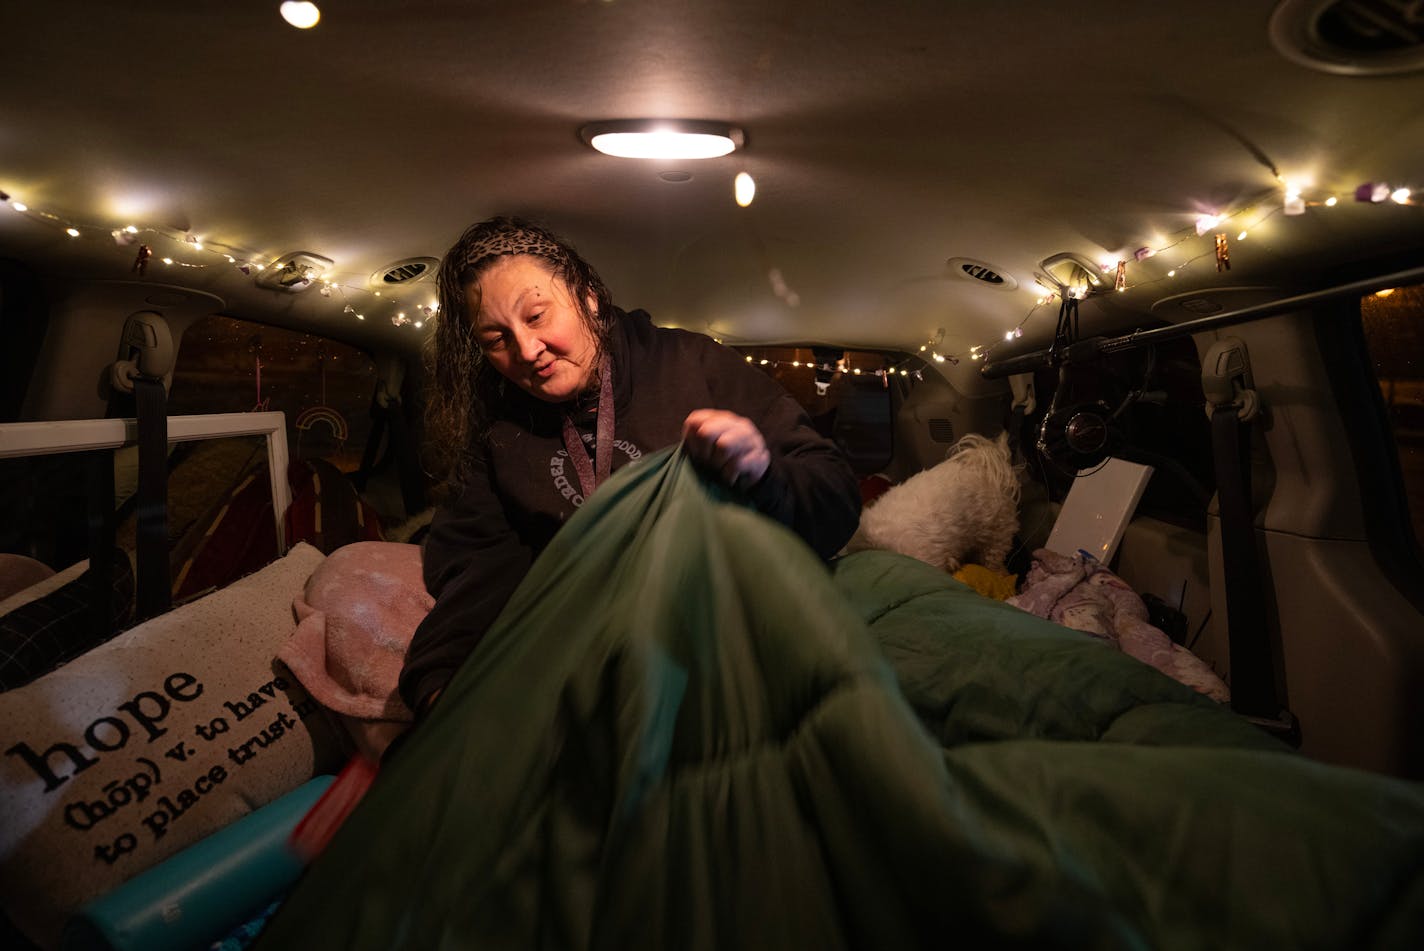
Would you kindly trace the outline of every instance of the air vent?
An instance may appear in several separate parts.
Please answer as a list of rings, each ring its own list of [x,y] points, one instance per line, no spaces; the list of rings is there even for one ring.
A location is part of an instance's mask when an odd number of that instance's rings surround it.
[[[1002,290],[1012,290],[1018,287],[1017,280],[984,261],[963,257],[957,257],[949,259],[947,266],[953,275],[979,283],[984,286]]]
[[[975,264],[963,264],[960,269],[971,278],[995,285],[1004,284],[1004,277],[984,266]]]
[[[1272,16],[1269,27],[1270,40],[1281,54],[1300,65],[1330,73],[1358,76],[1394,74],[1424,69],[1424,6],[1415,0],[1283,0]]]
[[[1223,305],[1210,299],[1199,297],[1193,297],[1179,300],[1179,306],[1197,315],[1206,316],[1219,312],[1223,309]]]
[[[954,440],[954,429],[950,420],[942,418],[933,418],[928,421],[929,436],[933,441],[944,444],[952,444]]]
[[[417,257],[396,262],[374,273],[370,280],[371,286],[378,288],[387,288],[407,285],[423,280],[434,274],[439,262],[433,257]]]

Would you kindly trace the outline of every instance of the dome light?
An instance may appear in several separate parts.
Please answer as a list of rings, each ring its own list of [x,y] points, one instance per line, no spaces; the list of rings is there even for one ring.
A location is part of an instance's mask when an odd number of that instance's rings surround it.
[[[308,29],[314,27],[319,22],[321,14],[316,4],[311,2],[297,2],[297,0],[288,0],[280,5],[279,11],[284,20],[290,25],[299,29]]]
[[[683,120],[618,120],[592,123],[583,127],[580,134],[584,141],[596,150],[610,156],[630,158],[691,160],[721,157],[743,146],[744,136],[741,130],[725,123]]]
[[[734,196],[737,204],[742,207],[747,207],[753,202],[756,191],[756,184],[751,175],[746,172],[740,172],[734,179]]]

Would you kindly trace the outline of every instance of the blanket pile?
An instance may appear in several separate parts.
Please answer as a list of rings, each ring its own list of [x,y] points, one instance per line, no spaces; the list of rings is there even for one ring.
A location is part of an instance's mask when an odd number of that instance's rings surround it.
[[[1129,655],[1220,703],[1230,702],[1229,688],[1206,663],[1183,647],[1174,643],[1164,632],[1150,623],[1147,605],[1126,582],[1084,551],[1069,555],[1039,548],[1019,594],[1007,602],[1035,615],[1099,637]]]
[[[275,917],[258,948],[869,948],[962,947],[1161,948],[1417,947],[1424,938],[1424,794],[1418,786],[1306,761],[1209,700],[1098,641],[981,597],[936,569],[891,552],[869,551],[839,560],[833,577],[799,539],[703,480],[682,455],[662,453],[619,471],[559,533],[429,715],[382,770],[370,792]]]

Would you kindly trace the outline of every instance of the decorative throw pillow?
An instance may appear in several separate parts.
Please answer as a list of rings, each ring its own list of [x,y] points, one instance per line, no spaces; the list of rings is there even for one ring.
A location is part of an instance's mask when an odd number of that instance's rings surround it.
[[[343,759],[339,734],[274,655],[296,627],[291,604],[324,556],[311,546],[298,545],[285,557],[222,590],[146,622],[26,686],[0,695],[0,897],[6,915],[39,945],[55,945],[65,918],[87,901],[324,771],[333,771]]]

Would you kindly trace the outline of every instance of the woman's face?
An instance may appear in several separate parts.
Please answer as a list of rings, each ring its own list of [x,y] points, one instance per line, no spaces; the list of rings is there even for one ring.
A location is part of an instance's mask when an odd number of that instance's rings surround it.
[[[553,403],[568,401],[587,388],[595,367],[597,349],[591,333],[563,282],[555,278],[544,261],[529,255],[512,255],[498,258],[467,291],[467,311],[472,314],[477,341],[484,356],[499,373],[535,397]]]

